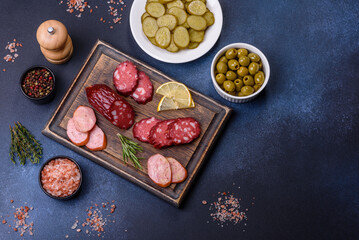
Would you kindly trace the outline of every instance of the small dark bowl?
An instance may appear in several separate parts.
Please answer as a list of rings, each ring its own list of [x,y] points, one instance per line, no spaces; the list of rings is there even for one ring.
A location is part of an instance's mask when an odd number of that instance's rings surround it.
[[[53,72],[48,68],[44,66],[32,66],[23,73],[20,79],[20,87],[21,91],[26,98],[33,102],[37,104],[44,104],[49,102],[54,98],[55,94],[55,76]],[[39,98],[32,97],[26,94],[23,89],[22,84],[28,72],[29,72],[35,69],[45,69],[50,72],[51,75],[53,79],[53,87],[51,92],[47,95],[43,97]]]
[[[61,156],[55,156],[46,161],[42,166],[39,173],[39,179],[38,177],[39,184],[44,193],[48,196],[55,199],[62,200],[67,200],[72,198],[77,195],[80,191],[82,185],[82,181],[83,177],[81,169],[79,165],[76,161],[69,157],[60,155]],[[59,158],[66,159],[68,159],[74,163],[78,167],[80,174],[81,177],[79,186],[76,191],[74,191],[71,195],[64,197],[57,197],[52,195],[45,190],[42,185],[41,180],[41,173],[44,167],[51,161]]]

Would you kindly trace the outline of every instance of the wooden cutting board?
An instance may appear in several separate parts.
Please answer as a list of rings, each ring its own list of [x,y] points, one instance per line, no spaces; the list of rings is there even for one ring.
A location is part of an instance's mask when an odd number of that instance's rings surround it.
[[[196,106],[195,108],[160,112],[155,111],[161,97],[155,93],[152,101],[144,105],[138,104],[130,97],[125,98],[135,109],[135,121],[152,116],[162,120],[183,117],[193,117],[201,124],[201,135],[196,140],[189,144],[169,147],[160,150],[147,143],[138,142],[145,150],[137,156],[141,158],[142,170],[137,169],[130,163],[126,164],[123,160],[121,143],[115,134],[120,133],[134,140],[131,127],[129,130],[122,130],[112,124],[96,111],[97,123],[104,131],[107,136],[108,145],[104,151],[91,151],[85,147],[79,147],[69,142],[66,132],[66,128],[68,120],[79,105],[91,106],[87,100],[85,88],[94,84],[105,84],[114,89],[112,78],[113,71],[120,62],[127,60],[134,62],[138,69],[145,72],[150,78],[156,90],[160,84],[170,81],[176,81],[161,72],[142,62],[114,48],[108,44],[99,40],[93,48],[83,66],[52,116],[42,131],[43,134],[66,146],[89,159],[136,184],[178,207],[193,181],[215,140],[231,113],[231,109],[191,89],[190,90]],[[147,159],[156,153],[175,158],[188,170],[188,176],[185,182],[178,184],[173,184],[166,188],[162,188],[153,183],[147,174]]]

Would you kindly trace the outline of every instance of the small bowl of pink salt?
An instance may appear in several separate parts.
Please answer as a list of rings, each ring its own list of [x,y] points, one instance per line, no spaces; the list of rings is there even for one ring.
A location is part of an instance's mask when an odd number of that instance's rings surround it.
[[[73,197],[79,192],[82,182],[82,173],[80,167],[77,162],[70,158],[65,156],[55,156],[44,163],[40,170],[39,177],[39,181],[41,188],[44,192],[48,196],[56,199],[65,200],[69,199]]]

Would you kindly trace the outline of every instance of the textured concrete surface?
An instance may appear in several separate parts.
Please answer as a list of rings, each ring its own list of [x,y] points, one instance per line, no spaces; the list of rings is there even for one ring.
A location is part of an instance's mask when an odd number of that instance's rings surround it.
[[[359,59],[359,1],[240,1],[221,1],[224,17],[224,27],[220,38],[212,50],[201,58],[193,62],[175,65],[160,62],[148,56],[136,44],[131,34],[128,21],[131,1],[124,0],[128,7],[124,10],[122,24],[111,29],[98,21],[100,17],[107,16],[105,11],[85,14],[81,19],[67,13],[64,6],[54,1],[0,1],[0,57],[7,55],[3,47],[14,38],[23,44],[15,63],[7,63],[0,58],[0,69],[6,68],[6,72],[0,72],[0,143],[0,217],[13,213],[12,205],[19,206],[26,202],[36,209],[30,214],[35,226],[34,237],[27,236],[23,239],[64,239],[68,233],[70,239],[86,239],[87,235],[70,230],[76,216],[84,216],[84,211],[93,202],[116,201],[118,206],[115,213],[116,223],[106,227],[105,239],[357,239],[359,219],[359,79],[358,75]],[[86,159],[44,136],[40,132],[76,75],[97,38],[108,42],[117,48],[155,67],[172,77],[234,109],[234,113],[201,171],[180,209],[175,208],[142,189]],[[44,160],[60,153],[78,160],[84,173],[83,191],[77,198],[64,202],[54,200],[44,195],[38,185],[37,178],[40,165],[13,166],[8,157],[9,139],[8,125],[20,120],[42,143],[44,148]],[[223,46],[235,42],[245,42],[258,47],[267,57],[271,67],[270,81],[263,93],[254,101],[244,104],[235,104],[227,102],[216,93],[211,82],[209,69],[213,57]],[[58,19],[66,25],[73,40],[75,50],[71,61],[66,64],[57,66],[47,63],[39,51],[34,32],[40,23],[51,18]],[[22,71],[35,64],[50,66],[57,78],[57,96],[50,104],[39,106],[27,101],[21,94],[18,83]],[[231,191],[240,199],[242,207],[248,209],[246,223],[221,227],[211,221],[209,205],[203,206],[201,200],[215,201],[218,191]],[[0,224],[0,239],[19,239],[18,234],[10,231],[7,226]],[[250,205],[255,196],[255,206]],[[106,2],[97,4],[106,7]]]

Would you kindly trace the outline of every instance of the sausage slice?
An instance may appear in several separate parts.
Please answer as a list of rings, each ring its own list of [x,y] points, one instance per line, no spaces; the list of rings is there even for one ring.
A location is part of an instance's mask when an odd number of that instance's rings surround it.
[[[159,122],[161,122],[161,120],[154,118],[156,117],[153,117],[149,118],[143,119],[135,124],[132,130],[133,130],[133,136],[140,141],[145,142],[149,142],[149,138],[150,132],[153,126],[154,126]]]
[[[175,159],[171,157],[167,157],[167,159],[170,164],[172,175],[172,183],[180,183],[184,181],[187,177],[187,170],[182,166],[180,162],[179,162]]]
[[[169,119],[171,120],[167,120],[159,122],[154,126],[152,128],[150,132],[149,138],[149,142],[156,148],[159,148],[171,146],[173,144],[173,140],[169,135],[169,125],[177,120],[175,119]]]
[[[75,126],[73,118],[70,118],[67,124],[67,135],[72,143],[73,143],[78,146],[83,146],[87,144],[89,140],[89,133],[87,132],[84,133],[82,132],[77,131],[77,130]]]
[[[144,72],[140,71],[139,70],[139,75],[138,73],[139,78],[137,87],[131,95],[131,96],[137,103],[142,104],[146,104],[146,103],[151,101],[153,96],[153,86],[151,81],[147,75]]]
[[[95,126],[91,131],[89,135],[90,135],[88,143],[87,142],[86,147],[93,151],[97,151],[105,149],[107,145],[107,140],[106,136],[102,130],[101,128],[96,125]]]
[[[135,89],[138,83],[138,72],[136,67],[133,63],[129,61],[125,61],[125,62],[120,63],[116,68],[113,74],[113,82],[118,92],[126,96],[132,93]]]
[[[96,122],[96,117],[93,109],[89,107],[85,106],[79,106],[75,111],[73,114],[73,119],[76,129],[80,132],[87,132],[89,131],[95,126]]]
[[[166,187],[170,185],[172,181],[172,176],[170,164],[168,160],[163,156],[159,154],[155,154],[149,158],[147,163],[148,173],[149,176],[153,182],[162,187]]]
[[[195,139],[199,136],[201,132],[200,125],[196,119],[192,118],[179,118],[174,122],[169,125],[169,136],[173,141],[175,145],[189,143]]]

